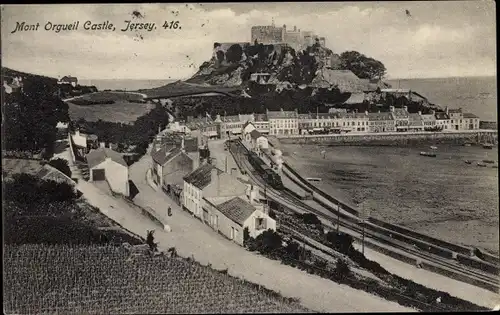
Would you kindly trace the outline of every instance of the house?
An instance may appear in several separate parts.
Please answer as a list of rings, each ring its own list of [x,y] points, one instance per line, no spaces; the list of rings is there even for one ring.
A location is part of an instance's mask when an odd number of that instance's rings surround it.
[[[77,129],[74,134],[71,135],[71,137],[75,146],[75,150],[79,153],[79,155],[83,157],[93,149],[97,149],[99,147],[98,138],[96,135],[92,134],[85,133],[81,133],[80,130]]]
[[[376,113],[369,113],[367,114],[369,122],[369,131],[373,133],[376,132],[395,132],[395,122],[393,116],[391,112],[378,112]]]
[[[247,186],[234,176],[233,176],[218,169],[214,166],[207,163],[194,170],[194,171],[184,177],[183,202],[183,208],[190,212],[197,217],[201,219],[202,217],[202,212],[203,198],[210,197],[225,197],[246,196]]]
[[[60,84],[71,84],[75,88],[78,83],[78,79],[75,77],[69,76],[69,75],[61,78],[57,83]]]
[[[264,134],[269,134],[270,130],[269,120],[265,114],[253,114],[254,118],[253,122],[256,129],[260,132]]]
[[[249,144],[251,141],[251,137],[250,133],[255,130],[257,130],[253,122],[248,121],[248,122],[245,123],[242,128],[242,139],[248,142]]]
[[[407,106],[403,106],[402,108],[395,108],[394,106],[390,106],[390,111],[393,117],[395,123],[396,129],[396,131],[400,132],[404,131],[408,131],[409,121],[409,113],[407,110]]]
[[[463,117],[462,110],[461,108],[457,109],[448,109],[448,107],[446,107],[445,112],[446,110],[446,113],[449,117],[450,122],[449,120],[450,128],[453,130],[460,130],[463,123]]]
[[[451,126],[450,121],[451,123],[450,117],[449,117],[447,112],[438,111],[440,112],[435,112],[434,114],[436,121],[436,126],[440,128],[444,131],[452,131]]]
[[[339,113],[340,120],[339,125],[342,124],[341,130],[345,132],[368,132],[369,119],[368,112],[365,111],[364,113],[352,112]]]
[[[479,129],[479,125],[480,121],[479,122],[479,117],[471,113],[463,113],[463,122],[462,129],[465,130],[475,130]]]
[[[307,114],[299,114],[299,134],[308,134],[312,132],[326,131],[335,130],[341,130],[342,121],[339,114],[335,113],[319,113],[313,114],[309,113]]]
[[[183,177],[191,172],[199,166],[200,160],[200,151],[197,138],[187,137],[177,138],[179,137],[171,137],[169,138],[164,138],[164,143],[155,146],[155,150],[151,152],[152,162],[152,178],[155,183],[161,187],[168,185],[183,185]]]
[[[248,229],[249,236],[256,237],[268,229],[276,231],[276,221],[270,217],[264,207],[259,207],[249,198],[250,200],[240,197],[233,197],[223,202],[218,203],[217,199],[208,197],[204,198],[203,213],[203,221],[224,236],[238,244],[243,246],[244,242],[244,230]]]
[[[422,120],[423,126],[423,131],[434,130],[437,126],[435,113],[432,109],[429,114],[422,114],[419,110],[419,114]]]
[[[417,113],[409,113],[409,120],[408,131],[418,132],[420,131],[424,131],[424,122],[422,118],[421,112]]]
[[[298,113],[296,109],[293,111],[285,111],[282,109],[279,111],[272,111],[266,110],[266,115],[269,121],[269,134],[278,136],[285,135],[298,135]]]
[[[129,171],[128,166],[121,154],[108,148],[99,148],[89,152],[86,156],[87,163],[89,169],[90,181],[107,181],[111,190],[122,195],[129,196]]]
[[[259,152],[263,149],[268,149],[269,147],[268,141],[266,137],[262,135],[259,131],[253,129],[250,133],[251,142],[251,146],[254,151]]]

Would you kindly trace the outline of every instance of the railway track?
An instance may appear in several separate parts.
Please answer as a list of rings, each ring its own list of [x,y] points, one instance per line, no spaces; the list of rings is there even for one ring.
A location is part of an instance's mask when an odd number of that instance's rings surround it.
[[[419,260],[428,261],[441,267],[452,273],[456,276],[458,274],[461,281],[470,283],[487,289],[494,292],[498,292],[500,286],[498,276],[494,277],[484,273],[469,269],[452,259],[447,259],[426,251],[424,247],[430,250],[437,246],[425,242],[379,226],[374,225],[373,223],[365,222],[365,236],[370,239],[399,250],[411,255],[415,257]],[[332,229],[335,226],[330,221],[337,221],[337,215],[339,215],[340,221],[340,225],[355,235],[362,232],[362,223],[355,222],[360,219],[336,212],[338,211],[324,205],[321,206],[334,215],[330,216],[312,207],[296,197],[296,195],[287,189],[280,191],[274,189],[265,183],[264,179],[256,172],[247,160],[243,158],[247,149],[239,142],[231,146],[231,152],[234,156],[233,149],[239,150],[237,154],[240,157],[237,163],[246,170],[248,170],[247,175],[258,185],[266,187],[266,197],[277,202],[293,211],[310,212],[315,214],[324,220],[324,224]],[[414,244],[420,245],[416,249]],[[390,235],[390,237],[382,234],[382,233]],[[365,240],[365,244],[370,242]]]

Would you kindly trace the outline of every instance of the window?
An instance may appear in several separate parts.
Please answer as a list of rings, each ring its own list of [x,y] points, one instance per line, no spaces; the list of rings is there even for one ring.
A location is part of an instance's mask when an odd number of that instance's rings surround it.
[[[255,221],[256,219],[255,226],[256,230],[259,230],[266,229],[266,220],[263,218],[256,218]]]

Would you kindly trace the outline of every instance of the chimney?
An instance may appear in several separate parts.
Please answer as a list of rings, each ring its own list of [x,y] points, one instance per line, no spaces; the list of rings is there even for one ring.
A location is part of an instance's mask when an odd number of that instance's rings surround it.
[[[394,112],[395,109],[394,106],[390,106],[390,112]]]
[[[283,108],[280,108],[281,112],[284,112]]]
[[[365,115],[368,115],[368,111],[365,111]]]
[[[214,183],[216,188],[216,196],[219,196],[219,187],[220,189],[219,181],[219,177],[217,168],[213,167],[211,170],[211,183]]]
[[[420,111],[418,111],[418,115],[421,116],[422,114],[422,112]]]
[[[445,110],[445,111],[448,116],[449,114],[449,110],[447,106]]]
[[[105,147],[105,142],[100,142],[100,146],[101,148],[105,148],[106,146]]]
[[[407,106],[405,106],[402,108],[406,111],[408,111],[408,110]]]

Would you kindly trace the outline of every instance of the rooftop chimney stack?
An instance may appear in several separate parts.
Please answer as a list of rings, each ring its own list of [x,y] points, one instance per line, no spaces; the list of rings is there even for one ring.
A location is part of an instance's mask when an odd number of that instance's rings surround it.
[[[390,112],[394,112],[395,109],[394,106],[390,106]]]

